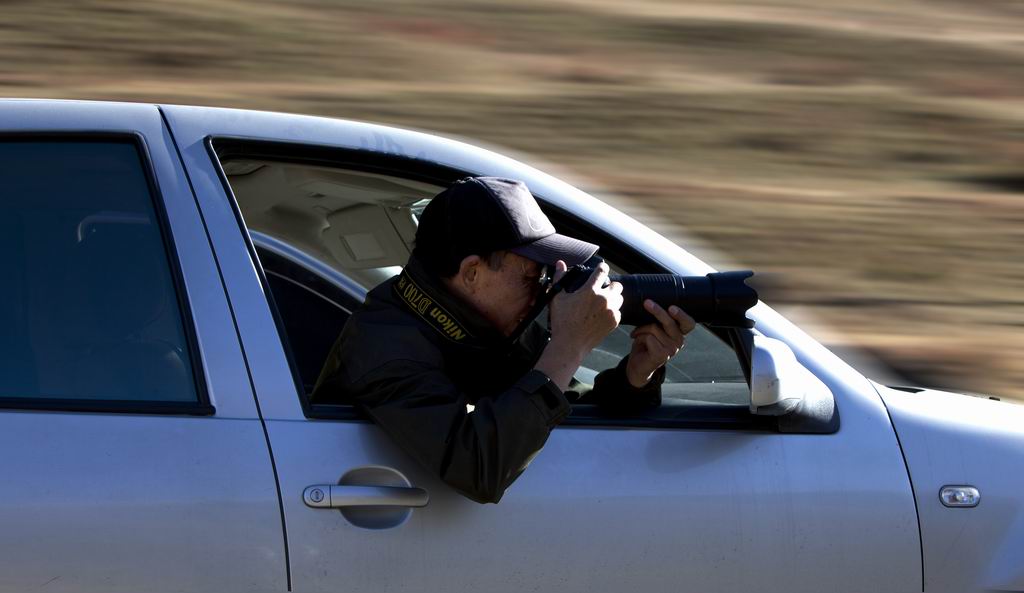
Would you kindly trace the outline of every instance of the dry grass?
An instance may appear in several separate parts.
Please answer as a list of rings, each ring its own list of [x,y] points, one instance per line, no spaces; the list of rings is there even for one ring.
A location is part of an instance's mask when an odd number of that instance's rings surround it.
[[[809,0],[685,3],[666,1],[561,0],[507,4],[469,0],[364,3],[318,0],[284,3],[230,0],[164,2],[97,0],[0,3],[0,94],[209,104],[323,114],[430,129],[508,146],[572,168],[596,185],[630,199],[627,206],[671,236],[694,236],[720,253],[712,258],[754,268],[773,277],[770,303],[819,315],[818,331],[831,345],[864,347],[914,382],[1024,398],[1024,125],[1024,6],[1012,0],[941,0],[904,2]]]

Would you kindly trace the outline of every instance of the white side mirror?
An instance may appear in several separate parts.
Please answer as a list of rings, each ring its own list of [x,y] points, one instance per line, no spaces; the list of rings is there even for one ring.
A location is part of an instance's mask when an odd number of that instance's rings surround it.
[[[789,413],[806,399],[817,401],[824,397],[831,399],[832,395],[828,387],[798,362],[789,346],[783,342],[755,334],[753,341],[753,349],[751,359],[751,413],[758,415],[781,416]]]

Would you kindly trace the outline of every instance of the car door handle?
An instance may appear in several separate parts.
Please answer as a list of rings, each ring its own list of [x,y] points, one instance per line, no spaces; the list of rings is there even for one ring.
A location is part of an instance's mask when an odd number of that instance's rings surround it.
[[[303,498],[306,505],[315,508],[343,508],[372,506],[377,507],[401,507],[418,508],[425,507],[429,501],[429,495],[424,489],[413,487],[346,485],[325,485],[308,486],[304,491]]]

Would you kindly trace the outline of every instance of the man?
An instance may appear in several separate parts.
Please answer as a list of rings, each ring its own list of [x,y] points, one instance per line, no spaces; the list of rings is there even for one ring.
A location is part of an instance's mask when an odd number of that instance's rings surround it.
[[[550,334],[535,322],[514,342],[510,339],[541,295],[543,266],[552,266],[556,282],[570,266],[585,262],[596,252],[598,246],[557,234],[524,183],[512,180],[482,177],[463,179],[435,197],[424,210],[417,230],[415,247],[404,272],[370,291],[364,305],[351,316],[326,362],[313,393],[314,403],[353,403],[383,428],[404,450],[458,491],[477,502],[496,502],[546,442],[550,431],[570,412],[570,401],[596,403],[610,409],[633,410],[659,405],[665,364],[682,346],[695,321],[675,306],[668,312],[649,300],[644,306],[659,322],[634,329],[632,351],[618,366],[598,374],[593,389],[582,389],[572,378],[585,357],[619,324],[622,285],[608,281],[608,266],[602,263],[578,291],[557,294],[549,305]]]

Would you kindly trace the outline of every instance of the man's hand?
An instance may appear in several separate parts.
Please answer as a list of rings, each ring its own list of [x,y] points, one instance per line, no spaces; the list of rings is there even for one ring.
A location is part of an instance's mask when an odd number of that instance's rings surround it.
[[[572,293],[562,292],[555,296],[549,306],[550,318],[551,340],[535,367],[544,372],[564,391],[584,358],[610,333],[618,326],[621,315],[619,310],[622,304],[622,284],[615,282],[608,283],[609,267],[603,262],[579,289]],[[554,276],[556,283],[566,272],[565,262],[557,261]]]
[[[683,348],[687,334],[693,330],[696,324],[693,318],[674,305],[667,311],[653,301],[649,299],[644,301],[644,308],[656,318],[657,322],[635,328],[632,332],[633,343],[626,369],[627,378],[632,387],[641,388],[647,385],[655,371],[664,365]]]
[[[602,262],[579,289],[571,293],[563,292],[556,295],[549,306],[552,340],[566,340],[578,348],[584,357],[618,326],[621,316],[620,309],[623,301],[621,284],[616,282],[609,283],[609,266]],[[566,273],[566,264],[559,260],[555,266],[554,281],[558,282]]]

